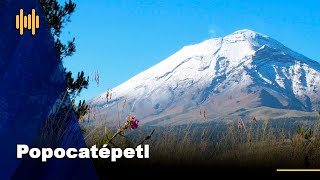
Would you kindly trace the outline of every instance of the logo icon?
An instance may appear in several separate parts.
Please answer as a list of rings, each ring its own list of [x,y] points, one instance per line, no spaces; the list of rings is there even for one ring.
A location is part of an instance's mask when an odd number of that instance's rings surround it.
[[[35,9],[32,9],[32,12],[26,16],[24,16],[24,10],[22,9],[20,9],[20,14],[18,15],[16,15],[16,29],[20,31],[20,35],[23,35],[24,33],[24,29],[32,30],[31,31],[32,35],[35,35],[36,33],[36,28],[37,30],[40,26],[39,17],[36,13]]]

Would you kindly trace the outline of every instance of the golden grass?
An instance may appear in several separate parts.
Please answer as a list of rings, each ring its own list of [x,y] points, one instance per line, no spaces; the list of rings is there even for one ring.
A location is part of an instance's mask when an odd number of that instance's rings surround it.
[[[207,126],[202,126],[202,128],[196,128],[200,125],[191,123],[183,126],[153,127],[149,127],[143,126],[139,129],[115,140],[114,143],[123,148],[129,147],[138,142],[153,128],[155,128],[155,134],[145,143],[150,144],[150,159],[146,162],[150,164],[158,163],[166,165],[190,165],[194,164],[209,165],[216,165],[238,167],[284,168],[320,168],[320,139],[318,133],[319,129],[317,129],[319,122],[315,122],[313,126],[313,135],[307,139],[296,131],[290,132],[284,126],[281,129],[272,127],[269,117],[267,115],[265,119],[257,122],[244,121],[246,129],[237,129],[237,121],[225,125],[224,129],[221,125],[215,127]],[[100,142],[99,137],[90,139],[89,145]]]

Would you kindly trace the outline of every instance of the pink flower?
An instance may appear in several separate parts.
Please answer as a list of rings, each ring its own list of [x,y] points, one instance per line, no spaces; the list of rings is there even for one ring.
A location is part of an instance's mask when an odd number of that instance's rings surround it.
[[[139,127],[138,126],[139,120],[134,117],[133,116],[130,124],[131,129],[135,129]]]

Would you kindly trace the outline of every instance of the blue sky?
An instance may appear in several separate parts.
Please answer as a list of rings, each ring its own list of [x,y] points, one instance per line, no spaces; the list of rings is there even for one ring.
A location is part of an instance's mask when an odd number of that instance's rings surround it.
[[[89,99],[98,95],[103,92],[120,84],[142,71],[156,64],[186,45],[194,44],[210,38],[225,36],[239,29],[249,29],[263,33],[281,42],[288,47],[310,58],[320,62],[319,44],[320,40],[320,2],[316,0],[270,0],[266,1],[250,0],[192,0],[188,1],[180,0],[150,0],[146,1],[140,0],[92,0],[88,1],[82,0],[74,0],[77,4],[76,12],[72,17],[72,21],[64,30],[64,38],[76,37],[77,51],[75,55],[65,61],[64,65],[70,70],[76,72],[83,70],[88,74],[98,71],[100,75],[100,86],[92,82],[88,90],[84,90],[81,95],[81,99]]]

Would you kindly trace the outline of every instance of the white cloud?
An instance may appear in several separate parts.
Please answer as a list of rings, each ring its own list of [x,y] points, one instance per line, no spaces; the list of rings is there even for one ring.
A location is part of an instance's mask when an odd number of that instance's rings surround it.
[[[221,32],[222,34],[222,29],[215,25],[211,24],[208,26],[208,34],[209,38],[217,38],[221,36],[222,35]]]
[[[217,35],[217,33],[215,29],[214,28],[210,28],[208,32],[208,33],[210,37],[211,38],[215,38]]]

